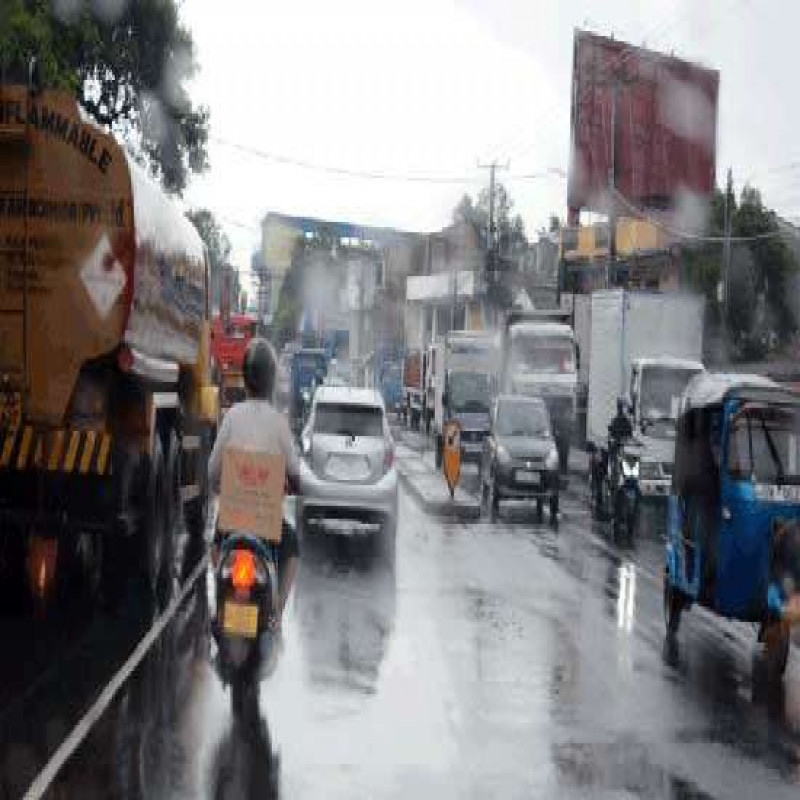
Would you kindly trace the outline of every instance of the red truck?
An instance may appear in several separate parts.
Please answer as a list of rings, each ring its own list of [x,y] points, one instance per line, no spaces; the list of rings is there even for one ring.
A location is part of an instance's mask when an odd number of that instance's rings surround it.
[[[211,351],[218,373],[221,407],[223,412],[235,403],[244,399],[244,387],[242,370],[245,351],[251,339],[257,334],[257,320],[253,314],[237,313],[229,316],[227,326],[220,314],[214,317],[211,333]]]

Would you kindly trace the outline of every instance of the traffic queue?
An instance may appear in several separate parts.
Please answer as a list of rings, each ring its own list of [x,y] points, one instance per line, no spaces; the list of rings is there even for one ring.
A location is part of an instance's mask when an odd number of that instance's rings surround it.
[[[664,610],[668,637],[674,641],[682,613],[697,603],[722,616],[756,623],[769,677],[779,679],[787,665],[791,626],[800,620],[800,395],[765,378],[746,374],[717,374],[706,371],[702,362],[702,300],[694,296],[611,290],[578,297],[570,314],[559,311],[516,311],[507,315],[502,334],[492,337],[480,332],[449,332],[441,343],[406,356],[405,419],[408,427],[431,431],[437,467],[443,466],[448,484],[454,472],[441,430],[458,429],[457,454],[463,461],[473,460],[474,438],[478,443],[478,486],[483,512],[495,522],[505,501],[532,501],[539,522],[547,505],[551,524],[558,524],[559,496],[572,446],[582,439],[588,460],[589,499],[594,518],[609,522],[615,543],[631,545],[645,518],[640,512],[646,503],[657,511],[646,519],[660,521],[667,534],[664,574]],[[464,386],[470,386],[470,415],[453,402]],[[483,362],[474,343],[483,340],[496,350]],[[457,354],[464,342],[473,342],[472,362]],[[484,364],[502,365],[493,371]]]

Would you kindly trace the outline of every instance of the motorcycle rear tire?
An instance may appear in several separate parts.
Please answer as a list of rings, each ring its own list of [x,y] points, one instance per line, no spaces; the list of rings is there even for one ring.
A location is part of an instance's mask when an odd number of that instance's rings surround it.
[[[237,676],[233,681],[231,687],[231,709],[232,715],[235,720],[244,721],[252,714],[257,715],[258,703],[258,699],[257,682],[249,677]]]

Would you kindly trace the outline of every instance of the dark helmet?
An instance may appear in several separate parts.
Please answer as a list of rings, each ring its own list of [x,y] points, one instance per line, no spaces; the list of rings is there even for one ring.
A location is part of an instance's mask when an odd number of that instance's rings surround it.
[[[274,392],[277,361],[273,347],[265,338],[255,337],[249,343],[245,353],[243,365],[243,377],[246,389],[255,398],[271,400]]]

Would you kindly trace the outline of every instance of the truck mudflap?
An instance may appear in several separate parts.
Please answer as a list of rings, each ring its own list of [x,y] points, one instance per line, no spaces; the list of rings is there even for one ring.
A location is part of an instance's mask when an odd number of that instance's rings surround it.
[[[115,520],[118,494],[113,472],[114,444],[111,435],[100,429],[39,429],[31,424],[5,430],[0,436],[0,522],[19,528],[22,534],[32,529],[54,535],[65,529],[105,531],[109,529],[109,520]]]

